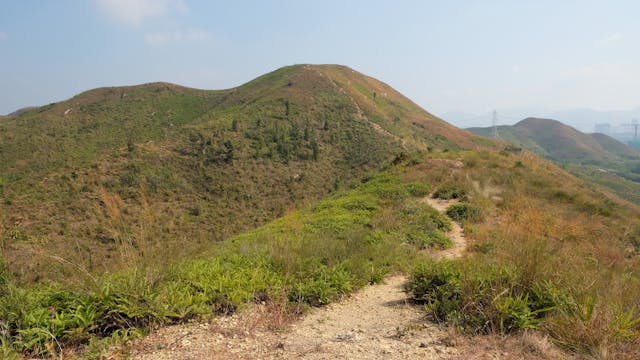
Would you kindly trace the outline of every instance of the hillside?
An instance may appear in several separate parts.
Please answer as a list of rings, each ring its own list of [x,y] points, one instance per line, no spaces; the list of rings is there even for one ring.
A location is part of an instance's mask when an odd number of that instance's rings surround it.
[[[622,197],[640,204],[640,152],[606,135],[597,133],[591,134],[585,134],[556,120],[532,118],[527,118],[511,126],[499,126],[498,131],[500,138],[536,152],[540,155],[563,164],[573,173],[592,183],[605,187]],[[493,137],[493,128],[469,128],[468,130],[476,134],[488,137]]]
[[[5,229],[3,236],[4,253],[14,277],[26,282],[42,279],[72,279],[79,268],[92,274],[125,267],[119,248],[128,247],[127,256],[135,257],[143,248],[148,252],[170,249],[176,258],[194,254],[216,242],[274,219],[290,210],[353,183],[404,153],[415,151],[439,151],[480,148],[479,141],[467,132],[453,127],[434,117],[384,83],[342,66],[328,65],[299,65],[280,69],[233,89],[218,91],[200,90],[164,83],[94,89],[64,101],[22,111],[0,122],[0,219]]]
[[[397,271],[412,274],[405,288],[411,299],[426,306],[411,308],[412,323],[399,322],[392,334],[377,332],[371,336],[395,336],[391,346],[423,356],[441,346],[428,340],[435,330],[429,319],[454,326],[475,347],[477,335],[531,333],[547,342],[545,353],[551,352],[549,340],[569,356],[626,359],[638,358],[640,315],[636,306],[640,290],[640,220],[637,209],[624,202],[594,190],[560,168],[528,152],[450,151],[408,157],[348,190],[343,190],[265,225],[223,241],[197,258],[145,268],[133,263],[128,270],[92,278],[76,274],[87,281],[83,285],[69,286],[54,284],[23,288],[5,282],[0,289],[0,317],[6,321],[1,349],[5,354],[18,351],[36,356],[59,354],[70,345],[83,344],[79,351],[87,357],[126,357],[126,341],[142,335],[142,330],[199,319],[204,323],[192,325],[151,349],[169,351],[186,345],[177,352],[236,353],[228,357],[255,358],[254,345],[228,349],[225,344],[243,344],[258,325],[274,333],[275,342],[257,344],[275,357],[346,350],[346,346],[313,346],[321,341],[350,341],[349,348],[355,350],[371,328],[330,327],[333,332],[313,337],[310,346],[288,326],[310,307],[324,306],[370,284],[382,282],[386,275]],[[467,245],[461,259],[433,261],[444,256],[453,243],[447,236],[455,221],[462,227]],[[238,334],[214,323],[229,323],[225,316],[209,324],[209,317],[251,310]],[[516,358],[539,358],[541,348],[523,343]],[[456,199],[442,214],[427,204],[435,203],[429,197]],[[365,354],[382,354],[381,342],[371,341]],[[395,311],[385,305],[357,311]],[[196,333],[203,348],[188,348]],[[367,314],[367,322],[391,316]],[[154,215],[163,210],[149,210]],[[363,313],[353,319],[363,320]]]
[[[549,119],[527,118],[511,126],[498,126],[498,132],[500,137],[505,140],[530,149],[546,157],[557,161],[587,164],[605,164],[613,161],[640,160],[640,153],[630,148],[616,140],[603,134],[586,134],[579,131],[558,121]],[[468,130],[480,135],[490,137],[493,133],[493,127],[485,128],[469,128]]]
[[[427,326],[426,319],[446,324],[465,336],[535,332],[570,355],[635,359],[639,354],[640,314],[636,305],[640,294],[640,218],[637,206],[583,182],[562,168],[530,152],[474,135],[437,119],[383,83],[339,65],[299,65],[280,69],[233,89],[217,91],[196,90],[165,83],[91,90],[63,102],[32,109],[0,122],[0,168],[2,261],[0,265],[0,358],[22,355],[63,357],[68,352],[91,358],[126,357],[126,342],[158,327],[236,313],[257,307],[265,311],[259,320],[278,332],[310,308],[324,306],[395,273],[407,274],[406,295],[424,307],[411,310],[423,322],[402,323],[395,336],[399,339]],[[623,150],[600,138],[610,155]],[[535,358],[536,352],[523,345],[523,351]],[[575,150],[588,151],[575,140]],[[535,120],[528,131],[541,128]],[[368,320],[378,320],[371,308]]]

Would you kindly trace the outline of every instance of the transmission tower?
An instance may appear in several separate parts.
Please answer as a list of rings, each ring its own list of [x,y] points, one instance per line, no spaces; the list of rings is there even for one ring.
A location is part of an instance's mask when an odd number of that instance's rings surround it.
[[[493,110],[492,114],[492,118],[493,134],[494,138],[498,139],[499,137],[497,126],[498,115],[496,110]]]
[[[638,129],[640,125],[640,124],[636,118],[632,119],[630,124],[624,124],[624,125],[633,127],[634,129],[634,135],[633,140],[636,141],[638,136]]]

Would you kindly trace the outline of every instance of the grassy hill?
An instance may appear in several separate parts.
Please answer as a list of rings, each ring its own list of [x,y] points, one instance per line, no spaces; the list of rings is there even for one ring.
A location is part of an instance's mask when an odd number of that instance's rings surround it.
[[[412,151],[438,151],[480,147],[473,136],[434,117],[385,84],[343,66],[298,65],[280,69],[233,89],[218,91],[200,90],[164,83],[90,90],[65,101],[22,111],[0,122],[0,220],[5,229],[2,239],[4,252],[14,276],[26,282],[42,279],[69,279],[80,267],[92,274],[121,268],[118,249],[126,245],[132,253],[170,248],[176,258],[194,254],[216,242],[265,223],[293,209],[355,182],[404,153]]]
[[[607,164],[611,162],[627,160],[640,160],[640,153],[612,138],[603,134],[585,134],[556,120],[535,118],[527,118],[511,126],[498,126],[498,132],[500,137],[505,140],[530,149],[544,156],[557,161],[587,164]],[[469,131],[488,137],[492,136],[493,128],[470,128]]]
[[[381,281],[389,272],[402,271],[413,274],[407,288],[416,301],[423,302],[436,320],[448,323],[468,334],[509,334],[524,331],[542,331],[568,352],[585,356],[633,359],[639,355],[640,314],[636,306],[640,290],[640,220],[638,211],[629,204],[592,189],[562,169],[529,153],[452,151],[410,156],[350,189],[346,189],[267,224],[217,244],[195,258],[146,268],[133,261],[127,270],[99,276],[77,274],[85,283],[70,285],[50,284],[27,288],[4,282],[0,288],[0,317],[5,320],[1,351],[10,355],[15,350],[36,355],[59,353],[58,344],[83,344],[82,353],[88,357],[104,357],[103,348],[143,334],[150,327],[238,311],[254,303],[263,303],[278,314],[298,314],[309,306],[322,306],[369,283]],[[463,205],[455,205],[456,221],[461,221],[468,243],[468,255],[461,260],[434,262],[429,256],[449,244],[440,239],[452,221],[425,204],[422,198],[432,193],[455,193],[462,197]]]
[[[637,150],[633,149],[606,135],[597,133],[587,134],[578,131],[556,120],[532,118],[527,118],[512,126],[499,126],[498,131],[501,139],[531,150],[547,158],[561,163],[575,174],[590,182],[607,188],[622,197],[640,204],[640,154]],[[471,128],[467,130],[479,135],[491,137],[493,133],[493,128]]]
[[[640,296],[640,212],[636,206],[580,180],[562,168],[527,151],[485,139],[443,123],[383,83],[345,67],[301,65],[279,69],[239,87],[221,91],[196,90],[163,83],[92,90],[63,102],[32,109],[0,122],[0,235],[4,262],[0,262],[0,357],[60,355],[64,348],[78,346],[84,357],[102,358],[105,347],[120,344],[156,326],[235,312],[253,303],[262,303],[280,314],[298,314],[309,306],[322,306],[365,285],[380,281],[391,271],[411,273],[407,290],[438,321],[445,322],[468,334],[508,334],[526,331],[542,331],[566,351],[593,357],[638,358],[640,318],[636,301]],[[466,258],[453,261],[432,261],[432,253],[451,245],[445,234],[452,221],[460,221],[469,244]],[[462,203],[447,209],[450,219],[424,203],[424,196],[457,197]],[[622,150],[600,138],[610,155]],[[575,140],[578,157],[587,149]]]

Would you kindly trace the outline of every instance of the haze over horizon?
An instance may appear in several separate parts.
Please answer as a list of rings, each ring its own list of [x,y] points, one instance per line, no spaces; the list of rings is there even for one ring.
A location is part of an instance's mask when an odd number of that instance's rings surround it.
[[[636,18],[640,4],[632,1],[541,1],[533,3],[498,1],[462,1],[451,3],[428,1],[405,1],[390,3],[381,1],[321,2],[274,1],[270,3],[247,1],[228,3],[188,0],[99,0],[83,2],[65,0],[56,2],[6,1],[0,7],[0,114],[7,114],[20,108],[60,101],[91,88],[165,81],[203,89],[220,89],[234,87],[282,66],[298,63],[332,63],[343,64],[388,83],[428,110],[459,126],[462,119],[447,118],[446,114],[486,114],[497,108],[511,124],[523,117],[558,113],[573,109],[599,109],[604,115],[618,109],[622,119],[639,114],[636,84],[640,78],[640,50],[634,41],[640,37],[640,26]],[[570,124],[585,129],[593,128],[593,120],[584,119]],[[533,109],[531,113],[514,111],[508,109]]]

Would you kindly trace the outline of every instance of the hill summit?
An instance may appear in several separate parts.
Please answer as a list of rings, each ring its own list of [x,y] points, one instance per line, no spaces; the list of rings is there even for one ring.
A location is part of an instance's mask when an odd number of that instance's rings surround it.
[[[103,271],[117,267],[118,257],[113,251],[123,243],[129,243],[135,253],[139,242],[153,242],[157,247],[174,247],[177,255],[190,255],[209,244],[269,221],[295,207],[353,183],[404,153],[414,151],[438,151],[480,147],[476,136],[452,126],[428,113],[386,84],[344,66],[334,65],[296,65],[282,68],[235,88],[216,91],[194,89],[167,83],[152,83],[135,86],[102,88],[86,91],[68,100],[22,111],[0,122],[0,185],[8,260],[18,279],[36,280],[44,274],[52,274],[51,258],[77,264],[92,271]]]

